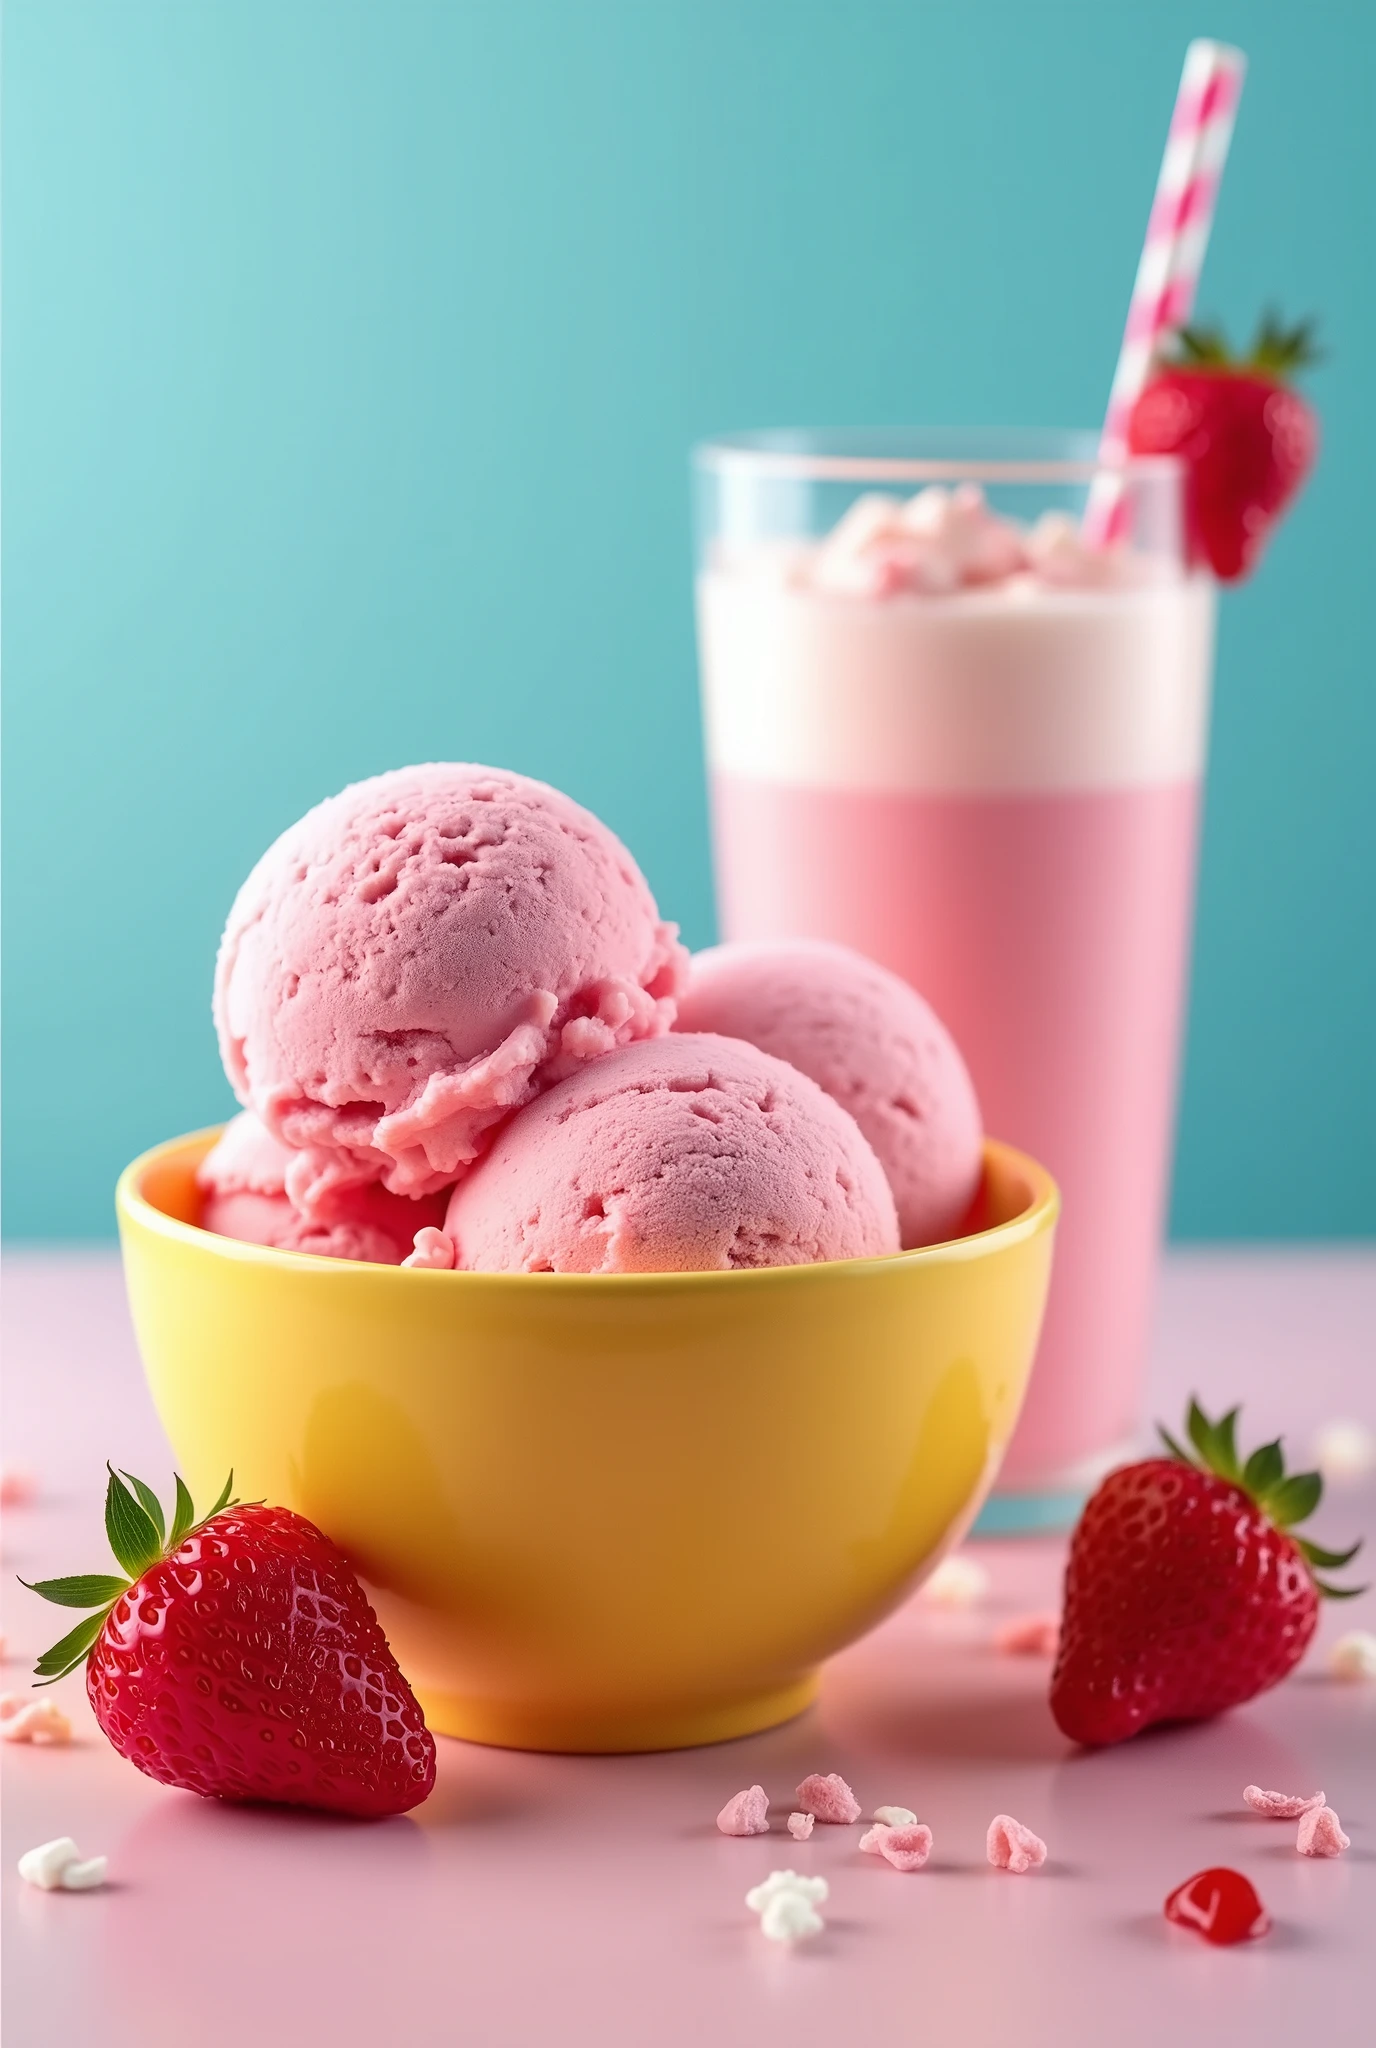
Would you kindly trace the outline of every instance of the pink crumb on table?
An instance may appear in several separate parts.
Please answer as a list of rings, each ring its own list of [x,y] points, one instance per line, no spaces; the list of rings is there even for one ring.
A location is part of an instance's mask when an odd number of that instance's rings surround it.
[[[799,1809],[825,1823],[840,1825],[850,1824],[860,1817],[861,1809],[852,1790],[843,1778],[834,1774],[812,1774],[805,1778],[797,1788],[796,1797]]]
[[[0,1739],[15,1742],[26,1742],[38,1746],[64,1746],[70,1743],[72,1731],[68,1716],[50,1699],[35,1699],[25,1692],[11,1692],[0,1695]]]
[[[1022,1874],[1045,1863],[1047,1855],[1047,1845],[1027,1827],[1009,1815],[999,1814],[991,1821],[987,1836],[987,1854],[989,1863],[996,1868],[1006,1869],[1014,1874]]]
[[[1342,1829],[1338,1815],[1330,1806],[1324,1805],[1305,1811],[1300,1817],[1296,1845],[1299,1853],[1306,1856],[1326,1858],[1338,1856],[1350,1846],[1350,1838]]]
[[[994,1636],[994,1647],[1003,1654],[1055,1658],[1059,1645],[1060,1617],[1053,1613],[1040,1613],[1016,1617],[1001,1626]]]
[[[1299,1817],[1312,1810],[1325,1806],[1325,1794],[1321,1790],[1307,1797],[1266,1790],[1256,1785],[1249,1785],[1244,1788],[1242,1796],[1245,1804],[1256,1812],[1269,1818],[1290,1819]]]
[[[755,1784],[733,1796],[717,1815],[716,1825],[719,1831],[728,1836],[751,1836],[768,1833],[768,1798],[762,1786]]]
[[[795,1839],[801,1841],[808,1839],[813,1831],[815,1818],[811,1813],[793,1812],[788,1816],[787,1827],[790,1834]]]
[[[859,1846],[864,1851],[882,1856],[895,1868],[901,1871],[912,1871],[922,1868],[930,1856],[933,1840],[931,1828],[919,1823],[897,1827],[877,1822],[862,1836]]]
[[[35,1499],[37,1491],[35,1475],[27,1469],[12,1466],[0,1472],[0,1507],[15,1507],[28,1505]]]

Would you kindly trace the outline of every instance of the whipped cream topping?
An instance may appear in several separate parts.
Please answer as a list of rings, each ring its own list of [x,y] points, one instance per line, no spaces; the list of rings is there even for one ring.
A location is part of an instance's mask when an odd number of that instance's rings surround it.
[[[1162,579],[1166,565],[1123,546],[1096,548],[1086,545],[1077,522],[1066,512],[1047,511],[1030,528],[993,512],[978,485],[966,482],[949,489],[935,484],[906,500],[883,493],[866,493],[855,500],[830,533],[818,542],[766,543],[731,553],[729,566],[787,585],[847,597],[881,599],[907,595],[935,597],[995,586],[1092,590],[1136,587]]]

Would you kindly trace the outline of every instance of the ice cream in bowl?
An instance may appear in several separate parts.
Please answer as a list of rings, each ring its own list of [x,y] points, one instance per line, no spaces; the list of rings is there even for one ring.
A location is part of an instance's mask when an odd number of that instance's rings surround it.
[[[726,1739],[787,1719],[812,1699],[820,1664],[890,1610],[970,1525],[996,1472],[1031,1370],[1048,1280],[1058,1196],[1040,1165],[981,1134],[960,1058],[915,993],[837,948],[759,959],[706,954],[691,966],[620,842],[558,793],[495,772],[440,767],[358,785],[287,832],[245,883],[222,944],[216,1017],[243,1117],[149,1151],[123,1174],[116,1199],[133,1321],[156,1405],[193,1494],[214,1496],[232,1466],[237,1493],[299,1510],[341,1545],[364,1581],[395,1653],[436,1732],[515,1747],[624,1752]],[[926,1146],[922,1173],[901,1144],[907,1128]]]

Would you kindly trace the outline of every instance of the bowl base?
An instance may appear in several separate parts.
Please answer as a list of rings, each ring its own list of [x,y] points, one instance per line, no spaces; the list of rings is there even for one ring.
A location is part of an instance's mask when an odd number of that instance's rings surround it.
[[[786,1685],[757,1693],[688,1706],[602,1707],[500,1701],[416,1688],[416,1695],[432,1733],[503,1748],[564,1753],[611,1754],[668,1750],[719,1743],[759,1732],[795,1718],[814,1702],[819,1685],[815,1671]]]

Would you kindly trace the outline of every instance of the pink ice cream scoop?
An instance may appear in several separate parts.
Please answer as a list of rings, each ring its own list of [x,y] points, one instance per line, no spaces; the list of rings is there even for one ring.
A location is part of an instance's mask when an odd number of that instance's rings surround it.
[[[981,1117],[972,1082],[953,1038],[926,1002],[903,980],[849,948],[823,941],[781,940],[722,945],[693,956],[687,989],[679,1000],[678,1029],[687,1032],[712,1032],[747,1040],[806,1074],[854,1116],[885,1169],[897,1207],[902,1243],[909,1248],[955,1236],[980,1184],[982,1153]]]
[[[621,1048],[552,1087],[513,1117],[451,1197],[445,1224],[460,1269],[495,1272],[625,1273],[750,1268],[879,1255],[898,1250],[897,1218],[882,1168],[852,1117],[804,1075],[754,1047],[718,1036],[677,1034]]]
[[[202,1196],[201,1225],[205,1230],[246,1242],[342,1259],[397,1265],[411,1252],[416,1232],[442,1221],[448,1191],[414,1199],[390,1193],[377,1184],[336,1188],[325,1202],[321,1214],[308,1220],[296,1211],[284,1190],[293,1155],[247,1110],[231,1120],[196,1172]]]
[[[417,1197],[455,1181],[481,1152],[494,1125],[550,1081],[615,1047],[668,1030],[686,958],[632,857],[607,827],[559,791],[517,774],[462,763],[400,769],[352,786],[318,806],[280,837],[248,876],[231,910],[216,966],[215,1015],[226,1072],[241,1101],[298,1154],[288,1170],[288,1193],[303,1214],[317,1215],[332,1188],[378,1181],[395,1193]]]

